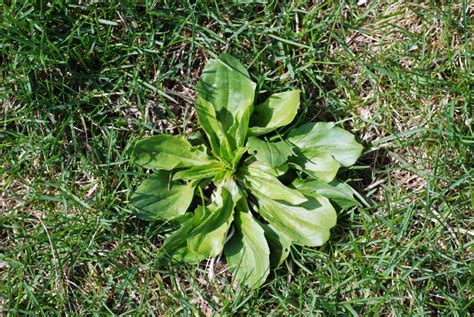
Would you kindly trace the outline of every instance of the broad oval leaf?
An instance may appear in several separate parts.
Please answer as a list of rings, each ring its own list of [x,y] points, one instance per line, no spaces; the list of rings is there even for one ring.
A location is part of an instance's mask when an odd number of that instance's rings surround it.
[[[249,167],[257,169],[269,174],[270,174],[276,177],[279,177],[283,175],[287,172],[289,168],[289,164],[287,163],[279,166],[275,168],[271,168],[267,163],[260,161],[255,160],[251,162],[247,162]]]
[[[170,173],[165,171],[158,171],[150,176],[148,179],[144,180],[131,197],[131,204],[138,209],[138,217],[145,220],[150,220],[165,219],[169,220],[177,217],[185,213],[192,201],[196,184],[190,182],[186,184],[182,184],[175,182],[171,182]]]
[[[256,288],[262,285],[268,276],[270,268],[270,262],[269,257],[270,251],[267,242],[265,238],[264,231],[257,221],[253,218],[249,211],[246,212],[242,211],[236,212],[235,223],[235,233],[225,246],[224,252],[230,269],[233,273],[236,279],[240,281],[244,281],[247,286],[251,288]]]
[[[328,153],[320,152],[312,150],[302,150],[298,155],[293,161],[299,165],[306,173],[314,178],[317,178],[325,182],[331,182],[335,177],[340,167],[340,163],[334,159],[332,155]]]
[[[300,205],[296,206],[273,200],[259,195],[259,213],[277,230],[289,237],[294,243],[307,246],[320,246],[328,240],[330,235],[330,229],[335,226],[337,218],[336,212],[327,198],[319,195],[308,197],[308,201]]]
[[[260,223],[260,224],[264,230],[266,239],[270,250],[270,265],[273,269],[281,265],[289,255],[290,249],[292,243],[291,239],[281,232],[272,227],[271,225]]]
[[[328,154],[332,155],[342,166],[350,166],[354,164],[361,154],[363,147],[357,142],[352,134],[340,128],[335,126],[333,122],[319,122],[317,123],[307,123],[293,130],[289,134],[289,141],[303,150],[310,150],[314,152]]]
[[[225,166],[220,161],[216,161],[206,165],[196,166],[186,170],[176,172],[173,176],[173,180],[198,180],[207,178],[211,178],[221,174],[225,172]]]
[[[172,261],[193,263],[198,262],[206,258],[206,257],[193,251],[188,249],[187,244],[187,239],[191,232],[196,227],[205,219],[209,216],[209,211],[203,206],[199,206],[195,211],[193,216],[182,224],[180,228],[167,237],[164,244],[158,253],[159,262],[168,262]]]
[[[261,135],[287,125],[295,118],[300,102],[300,90],[292,90],[284,92],[273,94],[262,104],[255,107],[255,111],[251,119],[251,125],[250,132],[254,135]]]
[[[235,58],[227,54],[222,54],[217,59],[212,59],[207,63],[197,87],[198,96],[196,104],[197,108],[198,119],[214,145],[216,142],[216,133],[224,132],[229,138],[228,142],[230,142],[233,149],[243,146],[248,129],[249,118],[252,111],[256,84],[250,78],[250,76],[245,67]],[[217,129],[216,125],[220,125],[221,129]]]
[[[196,166],[208,164],[213,161],[207,154],[204,146],[193,146],[185,139],[180,137],[168,135],[157,135],[137,142],[133,149],[131,157],[136,164],[145,168],[150,168],[158,170],[171,170],[175,168]]]
[[[194,253],[202,255],[204,257],[216,257],[222,252],[224,245],[224,241],[228,230],[233,220],[233,212],[235,204],[230,193],[225,188],[221,188],[221,203],[208,205],[209,212],[208,217],[201,222],[189,235],[187,239],[187,248]]]
[[[335,180],[329,183],[326,183],[315,179],[311,179],[303,180],[297,179],[291,184],[296,188],[301,191],[310,195],[316,193],[328,198],[336,203],[340,207],[344,209],[349,208],[355,206],[360,206],[360,204],[354,197],[354,190],[350,186],[345,183]]]
[[[276,177],[262,170],[260,170],[252,166],[249,166],[244,169],[243,174],[245,183],[252,193],[256,195],[263,195],[269,198],[280,200],[296,205],[307,201],[306,197],[298,191],[290,188],[281,183]]]
[[[275,168],[280,166],[287,162],[288,157],[292,155],[293,153],[291,146],[287,142],[283,141],[275,142],[275,143],[264,141],[254,137],[250,137],[247,142],[247,145],[249,154],[254,155],[258,161],[262,161],[271,168]]]
[[[218,119],[213,105],[209,102],[203,99],[198,96],[196,103],[196,109],[198,120],[201,126],[205,132],[209,140],[211,147],[212,153],[216,156],[221,158],[226,161],[231,161],[233,156],[232,153],[233,152],[231,144],[227,135]]]

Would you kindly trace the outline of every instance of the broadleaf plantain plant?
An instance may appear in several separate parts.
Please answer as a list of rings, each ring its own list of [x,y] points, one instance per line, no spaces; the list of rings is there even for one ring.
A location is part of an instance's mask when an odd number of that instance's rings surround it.
[[[300,92],[296,90],[273,94],[262,104],[254,106],[255,84],[242,64],[230,55],[223,54],[206,65],[197,87],[196,109],[198,121],[206,137],[197,145],[193,145],[183,137],[167,135],[154,136],[137,142],[133,148],[131,159],[140,166],[156,171],[139,186],[131,198],[140,218],[147,220],[174,220],[181,226],[168,237],[159,252],[160,260],[193,263],[224,253],[229,267],[237,279],[253,288],[258,287],[265,281],[271,267],[277,267],[287,258],[291,245],[320,246],[328,240],[331,228],[336,224],[336,212],[330,200],[343,209],[357,204],[352,188],[335,178],[339,168],[353,165],[361,154],[362,147],[351,134],[331,123],[307,123],[285,134],[279,129],[292,122],[298,112]]]

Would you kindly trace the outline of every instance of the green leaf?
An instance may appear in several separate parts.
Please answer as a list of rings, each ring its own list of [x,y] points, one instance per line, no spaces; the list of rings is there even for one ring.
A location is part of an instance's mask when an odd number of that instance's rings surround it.
[[[247,152],[247,148],[245,147],[239,147],[234,151],[232,160],[230,162],[232,167],[236,169],[238,166],[243,155]]]
[[[193,229],[199,225],[202,221],[208,217],[210,212],[203,206],[199,206],[192,217],[183,223],[180,228],[167,237],[163,246],[159,251],[158,256],[160,262],[168,262],[170,261],[181,262],[195,263],[207,258],[188,249],[187,244],[187,239]]]
[[[282,165],[287,162],[288,157],[293,154],[291,147],[288,143],[284,141],[280,141],[275,143],[264,141],[254,137],[250,137],[247,142],[247,145],[249,154],[254,155],[258,161],[261,161],[267,164],[271,168],[275,168]]]
[[[259,135],[267,133],[276,129],[287,125],[295,118],[300,102],[300,90],[293,90],[285,92],[273,94],[262,104],[255,107],[255,111],[251,119],[251,125],[250,132],[254,135]]]
[[[335,180],[329,183],[327,183],[317,180],[312,179],[304,180],[297,179],[293,182],[293,186],[299,190],[305,193],[312,194],[316,193],[323,196],[328,198],[333,201],[343,209],[349,208],[355,206],[360,206],[359,202],[354,198],[354,190],[350,186],[345,183]]]
[[[177,172],[173,175],[173,180],[198,180],[207,178],[211,178],[223,173],[226,171],[225,166],[220,161],[216,161],[206,165],[198,166],[193,167],[189,169]]]
[[[147,138],[136,143],[131,156],[133,161],[140,166],[147,168],[151,168],[159,170],[171,170],[175,168],[196,166],[208,164],[212,162],[212,160],[207,154],[204,146],[193,147],[188,141],[181,137],[166,135],[160,135]]]
[[[288,171],[289,167],[287,163],[279,166],[275,168],[271,168],[267,163],[260,161],[252,161],[254,162],[248,164],[249,167],[257,169],[269,174],[274,175],[272,176],[278,177],[283,175]]]
[[[150,176],[148,179],[144,180],[131,197],[131,203],[139,210],[138,217],[145,220],[150,220],[165,219],[170,220],[185,213],[192,201],[196,184],[192,183],[182,184],[170,181],[170,173],[165,171],[158,171]]]
[[[303,150],[311,150],[314,155],[314,153],[329,154],[343,166],[350,166],[354,164],[361,154],[363,147],[357,142],[352,134],[338,127],[334,126],[334,123],[319,122],[317,123],[307,123],[293,130],[289,134],[289,141]]]
[[[226,245],[224,251],[229,268],[233,273],[236,279],[240,281],[244,281],[249,288],[256,288],[262,285],[265,281],[269,273],[270,265],[269,255],[270,251],[267,242],[265,238],[264,231],[257,221],[253,218],[248,209],[246,212],[240,211],[236,212],[235,225],[235,233]]]
[[[271,225],[260,223],[260,224],[264,230],[266,239],[270,250],[270,265],[273,269],[281,265],[289,255],[290,249],[292,243],[291,239],[281,232],[273,228]]]
[[[214,200],[216,202],[206,207],[210,211],[209,216],[200,223],[189,235],[187,241],[187,245],[188,249],[195,253],[199,254],[205,257],[216,257],[222,252],[224,245],[224,241],[228,230],[233,220],[233,210],[235,204],[230,193],[222,186],[218,191],[219,198]]]
[[[235,179],[232,178],[228,179],[218,185],[227,190],[231,196],[234,203],[234,204],[238,204],[236,203],[241,200],[241,199],[244,195],[244,193],[240,187],[235,180]],[[217,198],[213,200],[219,203],[220,203],[220,199]]]
[[[232,159],[233,155],[232,154],[233,152],[231,144],[227,135],[218,119],[213,105],[209,102],[199,97],[198,96],[196,103],[196,110],[199,122],[208,137],[211,146],[212,152],[215,156],[219,157],[228,162]]]
[[[325,182],[331,182],[335,177],[340,167],[340,163],[334,159],[332,155],[327,153],[320,152],[313,150],[305,150],[301,151],[297,151],[298,155],[293,161],[299,165],[306,173],[315,178],[317,178]]]
[[[319,246],[325,243],[328,239],[330,235],[329,229],[335,226],[337,218],[336,212],[327,198],[319,195],[312,197],[308,196],[308,201],[298,206],[291,205],[273,200],[263,196],[258,196],[258,202],[260,207],[259,212],[265,220],[267,220],[276,230],[281,232],[290,238],[294,243],[307,246]]]
[[[207,63],[197,87],[198,96],[196,104],[197,108],[198,119],[213,144],[214,151],[217,152],[214,147],[219,146],[218,141],[223,139],[219,134],[227,134],[232,150],[244,145],[245,139],[247,132],[250,115],[252,111],[256,84],[251,79],[246,69],[238,60],[227,54],[222,54],[216,59],[212,59]],[[222,128],[217,128],[218,124]]]
[[[291,204],[299,204],[304,202],[308,199],[297,190],[289,188],[284,185],[274,176],[262,170],[260,170],[251,166],[247,166],[243,171],[244,181],[248,188],[256,195],[263,195],[269,198],[285,201]]]

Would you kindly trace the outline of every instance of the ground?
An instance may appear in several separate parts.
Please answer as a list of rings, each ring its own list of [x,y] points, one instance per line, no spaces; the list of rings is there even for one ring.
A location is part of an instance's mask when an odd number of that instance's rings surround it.
[[[0,314],[110,314],[209,315],[213,314],[332,315],[464,315],[473,312],[472,276],[474,187],[473,158],[473,5],[467,1],[315,1],[227,1],[143,1],[141,6],[134,1],[103,2],[3,1],[0,10]],[[293,88],[302,89],[302,108],[296,121],[334,121],[354,133],[366,148],[357,165],[340,174],[358,190],[365,206],[340,213],[329,243],[319,248],[294,248],[288,262],[272,274],[262,289],[250,291],[232,282],[223,259],[194,266],[159,266],[155,258],[167,226],[137,220],[127,202],[131,193],[144,176],[144,171],[129,164],[127,150],[132,142],[146,135],[165,133],[190,133],[198,129],[194,115],[195,84],[207,60],[224,51],[242,60],[258,84],[258,101],[271,93]]]

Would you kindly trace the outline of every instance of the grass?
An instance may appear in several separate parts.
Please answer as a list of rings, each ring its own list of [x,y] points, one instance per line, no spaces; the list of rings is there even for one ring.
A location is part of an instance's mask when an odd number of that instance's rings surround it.
[[[91,1],[64,2],[47,1],[0,1],[0,315],[124,314],[195,315],[223,314],[282,315],[413,315],[436,314],[459,316],[473,313],[472,270],[474,189],[473,156],[473,6],[467,1],[420,2],[350,1],[321,1],[311,5],[304,1],[235,4],[210,1],[145,1],[140,6],[134,1],[111,2],[107,5]],[[131,142],[148,134],[190,132],[196,129],[193,105],[194,86],[207,59],[221,52],[228,52],[242,60],[256,77],[260,100],[271,92],[300,87],[303,101],[298,121],[336,120],[357,135],[367,148],[357,167],[344,171],[367,202],[367,206],[343,212],[329,242],[321,248],[294,248],[288,262],[274,273],[260,290],[250,291],[233,284],[223,262],[198,266],[158,267],[155,256],[167,226],[137,221],[127,204],[131,191],[145,175],[129,163],[126,151]]]

